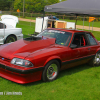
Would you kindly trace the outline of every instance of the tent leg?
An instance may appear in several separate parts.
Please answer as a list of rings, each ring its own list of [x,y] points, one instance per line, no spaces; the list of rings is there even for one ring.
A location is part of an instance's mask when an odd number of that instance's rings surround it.
[[[92,26],[92,31],[93,33],[93,29],[94,21],[93,19]]]
[[[84,16],[83,18],[83,31],[84,29]]]
[[[43,31],[43,27],[44,21],[45,12],[43,12],[43,17],[42,26],[41,33]]]
[[[90,30],[90,21],[89,23],[89,32]]]
[[[89,32],[90,30],[90,21],[89,23]]]
[[[75,28],[76,30],[77,18],[77,14],[76,17]]]

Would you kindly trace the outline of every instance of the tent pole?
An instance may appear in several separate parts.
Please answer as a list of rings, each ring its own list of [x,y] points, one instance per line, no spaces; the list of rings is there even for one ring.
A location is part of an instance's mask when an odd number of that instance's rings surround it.
[[[43,27],[44,21],[45,11],[43,11],[43,16],[42,27],[41,31],[43,31]]]
[[[93,30],[94,20],[93,19],[92,26],[92,32]]]
[[[89,32],[90,30],[90,21],[89,23]]]
[[[90,21],[89,23],[89,32],[90,30]]]
[[[77,18],[77,14],[76,17],[75,28],[76,30]]]
[[[84,16],[83,18],[83,31],[84,29]]]

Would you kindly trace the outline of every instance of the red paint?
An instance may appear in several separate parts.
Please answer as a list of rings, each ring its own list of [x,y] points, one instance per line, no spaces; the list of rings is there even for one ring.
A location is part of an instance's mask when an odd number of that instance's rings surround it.
[[[61,70],[64,69],[78,65],[85,63],[91,59],[83,60],[79,61],[76,59],[79,59],[94,55],[96,54],[96,52],[100,50],[100,45],[96,39],[97,45],[93,46],[85,46],[86,44],[84,39],[84,47],[73,49],[70,48],[71,41],[73,40],[74,33],[83,32],[85,31],[72,30],[60,29],[54,29],[52,30],[56,30],[68,32],[72,33],[72,36],[68,46],[66,46],[55,44],[55,38],[49,38],[45,37],[45,40],[43,36],[42,39],[37,41],[30,41],[22,40],[22,39],[13,43],[9,44],[7,44],[0,46],[0,64],[7,66],[11,67],[9,68],[14,68],[22,70],[26,70],[38,68],[43,67],[51,60],[56,59],[61,63]],[[32,82],[36,81],[41,80],[43,70],[34,72],[27,74],[21,74],[1,68],[0,69],[0,76],[9,80],[14,81],[14,82],[23,84]],[[23,59],[28,60],[33,63],[34,66],[29,68],[26,68],[19,66],[14,65],[9,62],[15,57]],[[70,63],[65,64],[67,65],[62,65],[62,63],[69,62],[69,61],[77,60],[76,62]],[[9,59],[7,60],[2,60],[2,58]],[[90,48],[91,48],[91,50],[87,49]],[[67,40],[66,43],[68,42]],[[54,72],[53,75],[55,74]],[[91,32],[90,34],[92,34]]]

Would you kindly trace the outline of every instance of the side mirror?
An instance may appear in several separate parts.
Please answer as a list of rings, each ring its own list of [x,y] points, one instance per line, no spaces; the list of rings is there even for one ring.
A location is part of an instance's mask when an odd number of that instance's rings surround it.
[[[75,49],[73,48],[77,48],[77,45],[73,44],[72,45],[71,43],[70,48]]]

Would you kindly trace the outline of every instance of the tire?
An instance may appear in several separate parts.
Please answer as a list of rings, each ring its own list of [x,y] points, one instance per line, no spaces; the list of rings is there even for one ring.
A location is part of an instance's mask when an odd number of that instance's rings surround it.
[[[17,40],[15,36],[11,35],[12,36],[8,36],[5,42],[6,43],[15,42]]]
[[[100,51],[98,51],[95,56],[89,63],[90,66],[100,66]]]
[[[46,64],[46,65],[42,74],[42,79],[44,82],[51,81],[55,80],[57,77],[59,73],[60,67],[60,65],[58,61],[57,60],[53,60],[49,62]]]

